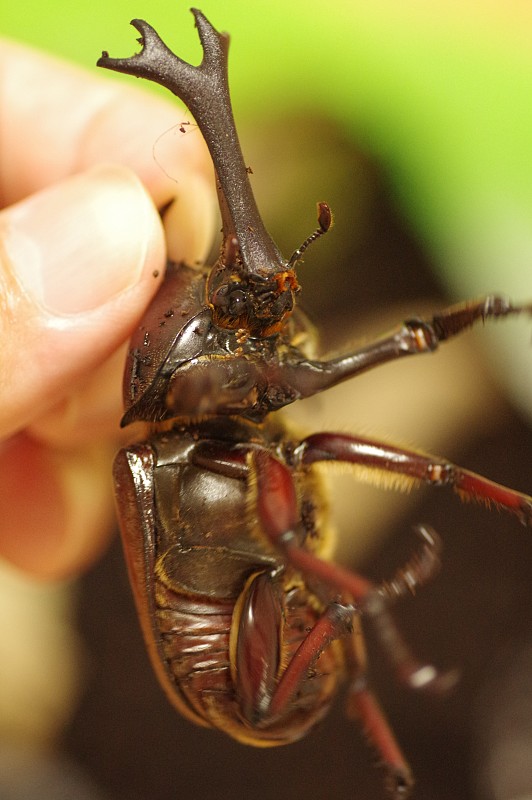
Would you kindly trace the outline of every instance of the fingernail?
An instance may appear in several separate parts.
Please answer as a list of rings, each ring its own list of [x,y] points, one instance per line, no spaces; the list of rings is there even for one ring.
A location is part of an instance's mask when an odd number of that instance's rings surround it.
[[[35,195],[3,212],[4,248],[12,270],[28,294],[45,310],[55,315],[79,314],[97,308],[137,283],[142,272],[148,250],[160,225],[156,211],[138,178],[126,168],[115,166],[103,166],[66,180]]]

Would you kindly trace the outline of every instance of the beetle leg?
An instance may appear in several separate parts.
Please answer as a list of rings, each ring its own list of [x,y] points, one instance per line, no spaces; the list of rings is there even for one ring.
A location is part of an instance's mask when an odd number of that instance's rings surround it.
[[[269,714],[272,718],[284,711],[325,648],[336,639],[343,638],[347,669],[354,677],[350,684],[347,703],[348,716],[359,720],[367,739],[377,752],[387,775],[386,785],[392,799],[406,798],[413,784],[411,772],[391,729],[374,695],[367,687],[364,671],[365,665],[365,654],[359,629],[353,629],[353,606],[334,603],[329,605],[324,613],[307,635],[285,669],[269,704]]]
[[[364,606],[375,627],[379,640],[385,644],[388,657],[392,659],[396,673],[413,688],[427,688],[445,692],[456,684],[458,674],[455,670],[438,674],[431,665],[419,666],[414,662],[387,609],[386,599],[398,598],[422,585],[433,577],[439,566],[439,557],[441,550],[441,540],[434,530],[425,526],[418,526],[416,530],[423,540],[423,548],[398,570],[392,580],[381,584],[373,591]],[[367,685],[365,648],[362,638],[350,637],[343,642],[348,671],[353,676],[348,690],[347,707],[348,716],[358,719],[368,740],[380,755],[387,772],[387,789],[393,798],[404,798],[409,795],[413,782],[412,774],[376,697]]]
[[[388,609],[390,602],[409,594],[414,594],[417,589],[433,579],[440,567],[441,539],[435,530],[425,525],[418,525],[415,530],[421,540],[421,546],[410,558],[407,563],[398,569],[392,579],[376,586],[368,596],[363,606],[363,611],[371,623],[398,677],[411,688],[416,689],[427,688],[434,692],[446,692],[456,684],[459,674],[454,670],[439,674],[432,665],[421,665],[413,658]]]
[[[280,714],[288,705],[297,692],[305,678],[325,649],[334,641],[346,636],[352,632],[353,606],[337,603],[333,603],[328,606],[324,613],[306,635],[293,657],[286,666],[271,698],[269,709],[270,716],[275,717]]]
[[[298,571],[332,589],[342,606],[351,607],[352,613],[359,612],[372,620],[381,645],[401,680],[414,689],[428,689],[432,691],[446,691],[455,681],[455,675],[440,675],[433,666],[420,664],[410,651],[398,630],[387,608],[390,602],[425,582],[434,574],[438,563],[439,537],[421,526],[418,530],[423,539],[421,554],[411,559],[407,566],[398,571],[390,583],[378,585],[351,570],[321,559],[300,545],[296,533],[299,521],[299,515],[295,487],[290,470],[267,451],[261,449],[253,453],[257,485],[257,511],[262,530],[269,539],[284,555],[286,561]],[[334,625],[320,620],[312,636],[317,638],[321,635],[327,645],[332,638],[338,638]],[[288,666],[278,687],[278,693],[282,692],[282,682],[291,683],[290,672],[299,670],[293,660]]]
[[[513,514],[525,525],[532,525],[532,497],[491,481],[479,475],[457,466],[441,458],[390,445],[376,440],[342,434],[318,433],[305,438],[294,452],[298,463],[307,466],[315,463],[328,461],[350,463],[361,469],[363,477],[400,487],[408,488],[421,482],[435,486],[450,486],[462,499],[480,502],[488,506],[492,504]]]
[[[367,740],[378,753],[386,772],[385,786],[392,798],[403,799],[408,797],[412,788],[414,781],[411,771],[376,697],[368,688],[364,676],[350,685],[347,709],[349,717],[359,720]]]
[[[340,383],[374,367],[406,356],[434,352],[440,343],[448,340],[478,323],[491,319],[525,313],[532,314],[532,304],[522,305],[514,305],[506,298],[496,295],[490,295],[479,300],[467,302],[447,308],[427,320],[415,318],[406,321],[396,329],[386,335],[356,351],[330,360],[316,361],[307,361],[301,360],[297,363],[290,363],[290,353],[284,366],[286,374],[284,381],[295,389],[300,397],[308,397]]]
[[[348,673],[352,676],[347,695],[347,714],[349,718],[357,720],[361,726],[367,740],[376,752],[386,772],[386,787],[392,798],[407,798],[414,782],[410,768],[397,742],[394,734],[376,697],[368,686],[366,674],[367,660],[363,637],[354,632],[353,636],[345,638],[344,651]]]
[[[321,617],[309,632],[284,670],[270,701],[269,712],[274,717],[285,709],[322,652],[335,639],[343,639],[347,669],[352,677],[348,699],[348,715],[360,719],[366,737],[379,753],[388,776],[387,784],[392,798],[407,798],[413,782],[410,770],[378,702],[367,686],[365,675],[365,652],[358,630],[354,630],[354,615],[361,614],[372,621],[380,643],[392,663],[399,678],[412,688],[443,692],[455,685],[456,672],[440,674],[433,666],[419,663],[409,651],[387,608],[389,603],[428,581],[438,569],[441,544],[438,535],[431,529],[421,525],[417,530],[422,540],[422,547],[395,575],[391,581],[378,585],[340,566],[323,561],[299,545],[295,532],[299,520],[295,488],[289,469],[265,450],[257,450],[253,456],[256,471],[258,515],[263,531],[282,552],[289,563],[308,577],[317,578],[336,592],[340,602],[330,603]]]

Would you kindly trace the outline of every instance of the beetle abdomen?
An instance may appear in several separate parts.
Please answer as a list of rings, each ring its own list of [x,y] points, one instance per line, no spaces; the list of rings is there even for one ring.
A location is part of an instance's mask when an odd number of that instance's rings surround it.
[[[339,643],[332,643],[321,655],[282,712],[272,715],[269,706],[280,680],[299,647],[323,612],[322,603],[292,570],[281,569],[273,551],[259,535],[250,535],[249,484],[246,467],[241,479],[197,465],[198,438],[192,433],[177,429],[155,436],[151,442],[120,451],[115,464],[122,532],[135,596],[150,654],[164,689],[179,710],[197,724],[219,728],[240,742],[261,746],[282,745],[301,738],[326,714],[343,670]],[[329,544],[315,518],[322,515],[313,474],[301,474],[302,537],[311,552],[322,552]],[[202,423],[200,441],[209,445],[206,452],[230,452],[236,429],[241,442],[247,431],[248,441],[261,446],[268,434],[250,425],[241,430],[233,420],[210,420]],[[268,631],[268,642],[259,639],[258,657],[249,623],[238,626],[252,587],[259,588],[255,617],[263,632]],[[251,672],[244,678],[245,663],[251,663],[270,662],[265,689]],[[278,611],[267,610],[267,597],[274,597]]]
[[[224,601],[202,597],[189,597],[173,591],[158,581],[156,589],[156,616],[161,647],[167,667],[179,695],[186,703],[191,717],[198,723],[219,728],[240,742],[261,746],[281,745],[301,738],[327,713],[337,685],[339,653],[334,645],[326,650],[318,661],[312,675],[304,682],[289,708],[280,718],[269,719],[266,712],[262,724],[246,719],[230,663],[230,638],[235,606],[234,601]],[[280,674],[320,615],[309,606],[307,591],[296,587],[284,595],[282,642],[283,651]]]
[[[162,648],[168,669],[192,710],[210,724],[206,712],[209,702],[206,696],[215,696],[220,693],[225,694],[230,691],[231,685],[229,654],[229,639],[234,602],[214,600],[207,598],[191,598],[172,591],[157,580],[156,593],[156,617]]]

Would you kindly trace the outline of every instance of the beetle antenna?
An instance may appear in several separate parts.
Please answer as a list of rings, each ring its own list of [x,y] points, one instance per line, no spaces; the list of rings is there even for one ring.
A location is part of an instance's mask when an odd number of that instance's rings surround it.
[[[329,231],[333,223],[333,219],[331,210],[328,204],[320,201],[317,205],[318,228],[308,237],[292,255],[288,262],[288,266],[293,267],[297,262],[301,260],[304,253],[309,246],[320,237]]]

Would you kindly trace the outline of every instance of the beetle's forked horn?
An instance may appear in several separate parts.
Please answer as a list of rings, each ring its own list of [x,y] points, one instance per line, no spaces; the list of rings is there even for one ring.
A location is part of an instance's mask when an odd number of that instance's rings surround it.
[[[318,216],[318,228],[301,244],[299,248],[294,251],[288,262],[288,267],[293,267],[297,262],[301,260],[304,253],[309,246],[311,244],[323,235],[329,231],[333,223],[333,219],[331,210],[327,203],[320,201],[317,205]]]
[[[105,50],[97,63],[100,67],[148,79],[166,87],[184,102],[194,117],[208,146],[218,178],[222,212],[224,237],[236,237],[243,265],[251,273],[263,275],[285,270],[285,263],[278,249],[266,230],[262,221],[254,198],[235,127],[229,92],[227,64],[229,36],[216,30],[199,10],[192,9],[203,50],[203,58],[199,66],[194,66],[181,59],[167,47],[153,28],[143,20],[135,19],[131,23],[141,34],[141,52],[129,58],[111,58]]]

